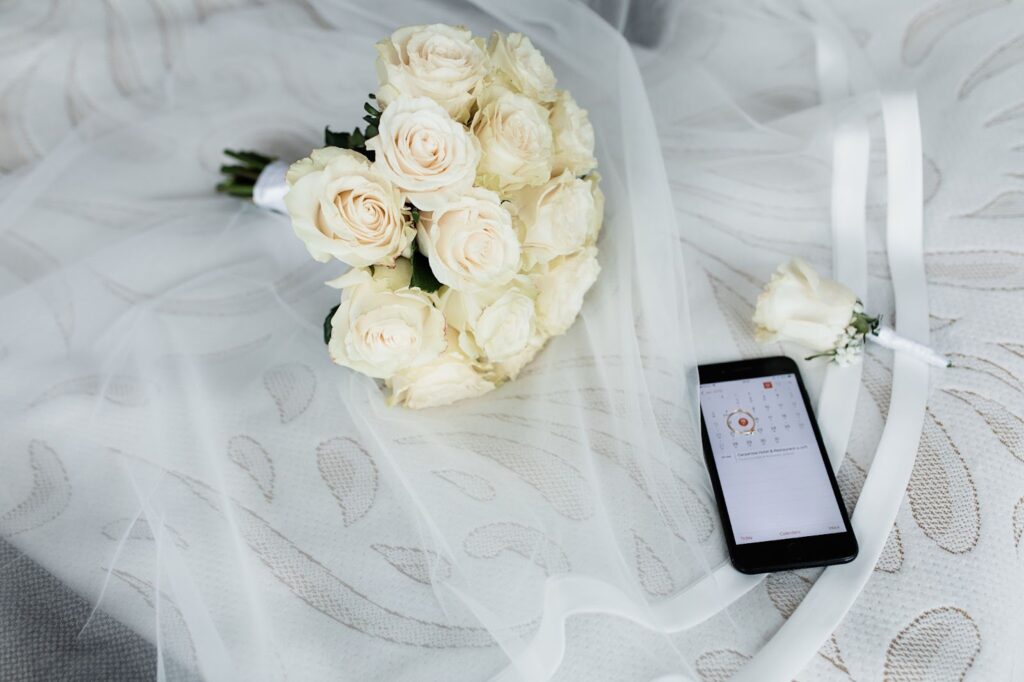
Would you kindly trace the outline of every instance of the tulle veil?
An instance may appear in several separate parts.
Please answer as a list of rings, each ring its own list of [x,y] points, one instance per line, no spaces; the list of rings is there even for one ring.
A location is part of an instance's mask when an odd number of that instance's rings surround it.
[[[94,605],[152,642],[159,653],[156,679],[599,679],[645,679],[670,674],[697,679],[697,657],[707,642],[729,639],[757,649],[774,625],[744,618],[744,579],[723,573],[724,543],[700,449],[696,388],[697,362],[779,351],[753,345],[747,319],[759,281],[784,255],[768,244],[757,263],[712,262],[721,278],[687,279],[688,259],[714,259],[707,240],[757,239],[729,226],[751,219],[795,244],[808,244],[819,265],[830,264],[831,144],[835,121],[854,111],[876,137],[878,104],[850,66],[850,89],[825,103],[815,93],[822,21],[785,3],[603,3],[613,9],[568,2],[355,2],[304,0],[228,10],[203,2],[140,19],[141,6],[76,7],[84,26],[106,20],[105,34],[83,33],[76,45],[45,43],[18,112],[9,129],[23,140],[48,140],[50,91],[59,92],[73,125],[48,151],[1,179],[0,202],[0,430],[4,435],[0,503],[1,536]],[[602,273],[572,331],[553,341],[519,379],[480,399],[422,412],[386,407],[374,381],[331,364],[321,340],[321,321],[337,295],[322,282],[340,273],[310,260],[282,217],[212,194],[222,147],[261,148],[289,160],[317,146],[323,125],[350,126],[374,84],[373,43],[401,24],[462,23],[480,34],[513,30],[528,33],[593,120],[607,209],[600,245]],[[813,367],[808,376],[817,394],[825,372]]]

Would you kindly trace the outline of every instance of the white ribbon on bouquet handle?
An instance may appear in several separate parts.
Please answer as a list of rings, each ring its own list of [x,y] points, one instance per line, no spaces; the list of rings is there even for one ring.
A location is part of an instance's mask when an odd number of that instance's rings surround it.
[[[288,191],[286,176],[289,164],[282,161],[273,161],[264,168],[259,175],[253,187],[253,203],[262,208],[287,215],[287,209],[284,202],[284,198]]]

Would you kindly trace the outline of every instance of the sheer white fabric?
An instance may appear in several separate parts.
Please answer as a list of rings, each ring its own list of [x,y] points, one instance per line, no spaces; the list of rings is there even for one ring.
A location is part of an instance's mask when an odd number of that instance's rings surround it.
[[[739,668],[747,654],[706,659],[704,653],[724,640],[755,652],[778,625],[738,599],[759,583],[722,568],[725,544],[699,452],[695,364],[781,350],[755,346],[746,323],[759,282],[792,250],[828,271],[834,222],[836,131],[853,121],[871,150],[885,149],[877,86],[854,38],[829,15],[786,3],[595,4],[615,29],[582,3],[299,2],[236,8],[199,3],[76,5],[60,20],[33,2],[11,11],[24,41],[61,23],[103,29],[8,52],[16,114],[5,121],[7,174],[0,185],[0,434],[0,535],[92,602],[156,644],[159,679],[637,679],[669,674],[713,679]],[[600,246],[602,273],[572,331],[551,343],[520,379],[479,400],[421,413],[386,407],[374,381],[329,363],[320,324],[337,294],[321,284],[338,272],[310,260],[282,217],[212,193],[222,148],[255,148],[292,160],[319,144],[323,125],[354,126],[366,94],[375,88],[373,43],[402,23],[463,23],[479,34],[514,29],[529,34],[593,120],[607,209]],[[836,461],[846,453],[860,370],[844,379],[813,365],[805,377],[828,404],[819,414]],[[854,144],[864,186],[842,205],[865,210],[854,244],[880,243],[886,169]],[[739,264],[721,256],[723,243],[742,244],[749,259]],[[618,604],[619,618],[585,612],[588,601]],[[867,278],[862,245],[859,265],[837,256],[836,267]],[[890,292],[876,281],[870,297],[887,310]],[[861,435],[859,447],[870,457],[873,436]]]
[[[150,636],[161,650],[161,677],[220,679],[352,679],[481,679],[504,669],[538,624],[547,576],[578,571],[620,587],[640,604],[645,602],[633,559],[638,547],[656,543],[683,583],[704,574],[713,523],[694,436],[689,368],[694,366],[674,214],[643,85],[626,41],[582,6],[554,7],[559,23],[513,26],[472,6],[380,4],[374,8],[334,3],[308,8],[322,25],[310,27],[307,14],[284,6],[216,16],[175,37],[173,68],[119,111],[92,115],[9,192],[2,214],[7,258],[22,261],[28,284],[10,287],[1,304],[5,371],[3,432],[12,445],[6,456],[4,536],[106,610]],[[253,147],[296,158],[316,145],[322,124],[349,125],[374,85],[373,45],[401,16],[402,23],[465,22],[480,34],[519,27],[532,35],[598,128],[608,213],[602,245],[603,274],[572,334],[556,340],[520,379],[485,399],[422,413],[387,408],[375,382],[329,363],[319,325],[337,293],[321,284],[338,273],[310,261],[283,218],[211,193],[221,147]],[[584,35],[601,38],[601,51],[582,50]],[[150,45],[133,37],[131,49],[149,57]]]

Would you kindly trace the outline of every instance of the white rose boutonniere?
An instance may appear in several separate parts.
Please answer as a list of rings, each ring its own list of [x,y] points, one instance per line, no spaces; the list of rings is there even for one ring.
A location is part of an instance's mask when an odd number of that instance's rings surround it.
[[[325,262],[332,257],[353,266],[360,267],[378,263],[393,264],[398,257],[410,255],[415,232],[404,209],[404,196],[388,180],[374,171],[365,156],[349,150],[328,147],[316,150],[307,158],[292,164],[286,176],[290,189],[284,198],[294,230],[315,260]]]
[[[386,379],[398,372],[426,364],[434,360],[446,347],[445,320],[429,296],[420,290],[407,287],[412,268],[404,258],[393,268],[375,267],[372,274],[369,269],[355,269],[328,284],[342,289],[342,301],[330,319],[329,354],[334,362],[351,368],[371,377]]]
[[[867,338],[887,347],[907,350],[932,365],[949,366],[948,360],[927,347],[896,335],[893,330],[880,327],[880,317],[868,315],[854,293],[841,284],[820,276],[805,260],[794,258],[777,269],[758,298],[753,318],[756,337],[760,342],[791,341],[816,352],[805,359],[824,357],[844,366],[858,360]]]
[[[483,186],[503,193],[546,182],[550,178],[554,152],[554,143],[547,110],[531,98],[500,87],[491,87],[486,90],[471,126],[473,134],[480,142],[482,155],[478,170],[478,182]]]
[[[480,157],[479,143],[462,125],[452,119],[440,105],[428,98],[401,96],[387,106],[380,117],[376,136],[366,141],[366,149],[375,154],[374,168],[407,194],[410,201],[420,210],[431,210],[469,190],[473,185]]]
[[[460,198],[422,215],[418,241],[419,247],[428,257],[431,269],[439,282],[457,290],[483,289],[506,284],[516,275],[520,262],[520,245],[512,224],[511,216],[495,193],[481,188],[475,188]]]
[[[429,97],[443,107],[453,119],[464,123],[468,120],[474,100],[474,91],[487,72],[487,56],[481,40],[473,37],[470,31],[462,27],[435,24],[424,26],[411,26],[396,30],[390,37],[377,43],[378,56],[377,71],[380,86],[377,93],[378,101],[385,107],[402,95]]]
[[[761,341],[791,340],[817,352],[825,352],[834,348],[840,336],[850,324],[857,298],[850,290],[833,281],[821,278],[803,259],[796,258],[779,267],[758,298],[753,320],[756,326],[756,336]]]
[[[491,35],[488,48],[492,63],[497,76],[512,89],[532,99],[542,102],[549,102],[555,99],[556,77],[540,51],[536,49],[529,38],[519,33],[503,34],[496,32]]]

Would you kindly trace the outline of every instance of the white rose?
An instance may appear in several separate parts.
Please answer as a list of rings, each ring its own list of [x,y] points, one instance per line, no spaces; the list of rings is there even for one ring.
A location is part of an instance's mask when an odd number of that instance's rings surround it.
[[[309,252],[317,261],[325,262],[332,257],[356,267],[380,263],[393,264],[397,257],[410,255],[415,230],[409,223],[403,210],[404,202],[402,194],[384,177],[373,171],[367,158],[353,151],[330,147],[313,151],[310,157],[292,164],[286,176],[290,188],[284,199],[295,233],[305,244]]]
[[[450,326],[460,332],[459,345],[469,357],[489,362],[502,362],[510,360],[524,351],[530,344],[538,341],[534,300],[536,292],[526,277],[520,276],[507,286],[480,292],[460,292],[450,289],[441,297],[440,306]]]
[[[499,78],[516,91],[541,102],[549,102],[555,99],[556,77],[540,51],[535,48],[529,38],[519,33],[512,33],[506,36],[498,32],[493,32],[488,45],[492,66]]]
[[[553,260],[536,273],[530,275],[538,291],[536,306],[539,325],[543,333],[554,336],[565,333],[573,323],[581,310],[585,294],[595,282],[600,271],[600,266],[597,260],[597,248],[587,247],[578,253]]]
[[[568,170],[541,186],[521,190],[510,197],[521,236],[525,267],[529,270],[535,263],[545,263],[557,257],[570,254],[596,241],[602,222],[604,200],[595,175],[585,180],[577,178]]]
[[[412,265],[410,260],[405,258],[396,259],[394,266],[382,266],[351,268],[340,276],[325,282],[327,286],[344,291],[352,289],[359,285],[367,285],[371,288],[378,291],[396,291],[400,289],[409,287],[412,274]]]
[[[446,405],[464,399],[477,397],[493,390],[496,386],[479,372],[470,359],[458,349],[457,342],[453,337],[454,332],[450,331],[447,350],[431,362],[396,374],[386,382],[393,392],[388,402],[418,409]]]
[[[526,347],[519,353],[501,362],[494,363],[491,367],[493,375],[492,379],[498,383],[503,383],[504,381],[516,379],[522,370],[532,361],[543,346],[546,341],[546,337],[537,337]]]
[[[389,378],[397,372],[424,365],[434,360],[446,347],[445,320],[428,295],[418,289],[407,288],[412,266],[403,258],[393,268],[375,267],[372,275],[368,269],[354,269],[328,284],[342,288],[341,304],[331,320],[332,331],[327,350],[334,362],[375,378]]]
[[[552,172],[557,175],[567,169],[577,176],[585,175],[597,167],[597,162],[594,156],[595,138],[594,130],[590,122],[586,111],[579,106],[568,91],[563,90],[558,92],[558,96],[550,112],[550,124],[554,134],[555,153]]]
[[[548,120],[548,111],[530,98],[499,87],[490,87],[484,93],[471,127],[481,146],[482,154],[478,169],[478,183],[488,188],[503,192],[517,190],[526,186],[542,184],[550,178],[554,151],[553,135]]]
[[[497,194],[481,188],[474,188],[460,198],[421,216],[418,242],[421,250],[427,255],[432,272],[441,283],[458,290],[484,289],[507,283],[516,275],[520,260],[520,247],[509,212],[501,204]]]
[[[380,85],[377,95],[378,101],[385,107],[402,95],[429,97],[443,107],[453,119],[463,122],[468,120],[474,100],[474,90],[487,72],[487,58],[481,41],[474,38],[468,29],[441,24],[412,26],[396,30],[390,38],[378,42],[377,74]]]
[[[519,291],[509,290],[493,303],[485,308],[478,318],[473,329],[475,339],[489,361],[498,362],[508,360],[524,351],[535,334],[535,309],[533,299]]]
[[[421,210],[431,210],[472,187],[480,158],[480,149],[476,140],[464,126],[454,121],[440,105],[428,98],[403,96],[395,99],[385,108],[381,117],[377,135],[366,142],[366,147],[375,153],[374,168],[406,194],[411,202]]]
[[[798,257],[779,267],[758,298],[753,320],[758,341],[786,340],[793,341],[815,351],[823,352],[833,349],[851,321],[857,300],[853,292],[836,282],[819,276],[808,263]]]

